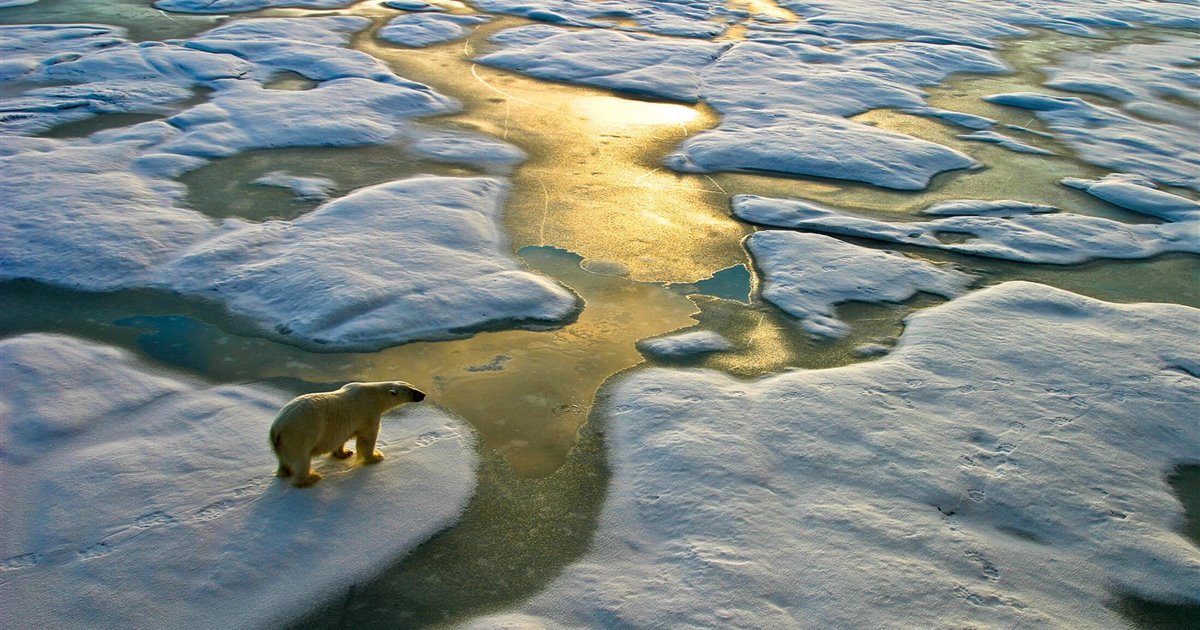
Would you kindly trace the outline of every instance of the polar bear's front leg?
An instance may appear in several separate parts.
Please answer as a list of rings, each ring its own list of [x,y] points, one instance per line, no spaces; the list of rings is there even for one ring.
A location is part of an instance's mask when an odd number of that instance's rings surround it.
[[[356,433],[356,447],[362,461],[367,464],[376,463],[384,459],[384,454],[375,449],[376,440],[380,428],[378,418],[370,428]]]

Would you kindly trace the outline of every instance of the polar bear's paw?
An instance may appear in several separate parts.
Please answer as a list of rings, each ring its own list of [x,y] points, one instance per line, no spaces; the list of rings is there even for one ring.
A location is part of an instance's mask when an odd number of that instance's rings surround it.
[[[335,458],[340,459],[345,459],[350,457],[353,455],[353,451],[348,450],[344,446],[339,449],[331,452],[330,455]]]
[[[377,463],[385,459],[384,454],[380,451],[376,450],[369,455],[364,455],[362,459],[364,464],[370,464]]]
[[[323,475],[311,471],[305,479],[298,479],[293,482],[296,487],[307,487],[312,485],[323,479]]]

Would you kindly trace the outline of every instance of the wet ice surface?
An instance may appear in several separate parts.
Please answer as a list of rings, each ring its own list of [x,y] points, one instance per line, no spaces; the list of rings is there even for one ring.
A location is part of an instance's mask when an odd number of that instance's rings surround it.
[[[834,306],[846,302],[904,302],[922,291],[952,298],[964,293],[972,280],[971,275],[907,257],[899,253],[874,250],[851,244],[828,236],[777,231],[761,231],[749,236],[746,245],[764,275],[763,298],[801,320],[805,330],[817,336],[839,337],[849,333],[849,325],[835,317]]]
[[[605,409],[613,475],[594,550],[517,614],[480,619],[468,626],[487,629],[505,622],[533,627],[672,626],[714,627],[867,626],[1114,627],[1122,622],[1105,604],[1109,590],[1200,605],[1200,551],[1175,530],[1182,512],[1163,479],[1177,461],[1193,461],[1200,446],[1199,358],[1190,340],[1200,322],[1200,311],[1173,305],[1114,306],[1039,285],[1011,282],[969,295],[912,317],[896,351],[885,360],[832,370],[790,372],[747,383],[713,371],[654,369],[620,378]],[[1139,409],[1135,423],[1126,411],[1130,405]]]
[[[379,444],[388,459],[370,467],[324,458],[315,466],[326,478],[311,489],[299,490],[272,476],[274,463],[263,456],[269,424],[289,395],[262,386],[216,385],[170,373],[113,348],[61,336],[25,335],[0,341],[4,449],[0,458],[6,500],[24,508],[0,512],[5,534],[0,542],[0,604],[8,621],[30,627],[97,628],[277,627],[385,567],[455,520],[473,494],[477,462],[472,431],[457,419],[428,405],[402,407],[384,419]]]

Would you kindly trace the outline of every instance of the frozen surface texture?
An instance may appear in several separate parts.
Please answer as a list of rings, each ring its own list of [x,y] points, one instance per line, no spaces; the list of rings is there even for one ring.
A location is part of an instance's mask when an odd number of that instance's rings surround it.
[[[649,356],[667,359],[679,359],[713,352],[729,350],[733,347],[731,343],[716,332],[710,331],[695,331],[639,341],[637,345],[638,349]]]
[[[1177,305],[1113,305],[1030,283],[1009,283],[974,293],[912,316],[895,352],[877,361],[837,369],[789,372],[749,382],[716,371],[651,369],[630,374],[613,385],[606,410],[612,481],[593,551],[515,613],[474,621],[473,628],[512,627],[980,627],[1121,627],[1123,621],[1104,605],[1118,592],[1200,605],[1200,551],[1176,531],[1183,511],[1163,479],[1178,462],[1195,462],[1200,449],[1200,358],[1193,342],[1200,311]]]
[[[836,317],[835,306],[848,301],[875,302],[902,302],[923,291],[951,298],[963,293],[972,280],[971,276],[956,270],[911,258],[897,252],[880,251],[858,246],[824,235],[777,231],[759,231],[748,237],[746,245],[764,276],[763,298],[802,320],[803,328],[814,335],[839,338],[849,332],[849,326]]]
[[[1131,259],[1147,258],[1166,252],[1200,253],[1200,223],[1193,221],[1159,224],[1129,224],[1081,214],[1056,214],[1019,215],[1008,218],[985,216],[952,216],[924,222],[889,222],[859,216],[803,200],[766,198],[752,195],[734,196],[733,207],[736,216],[754,223],[905,244],[1030,263],[1075,264],[1098,258]]]
[[[441,13],[414,13],[399,16],[391,20],[377,32],[377,37],[388,42],[410,47],[424,47],[456,40],[468,35],[473,27],[491,20],[488,16],[468,15],[457,15]]]
[[[430,405],[410,405],[386,418],[382,426],[380,448],[389,458],[377,466],[352,466],[340,460],[322,459],[317,466],[327,477],[312,489],[299,490],[272,476],[276,463],[265,438],[274,415],[289,396],[270,389],[237,385],[216,386],[162,371],[116,349],[66,337],[30,335],[0,341],[0,369],[3,448],[0,457],[6,507],[1,513],[0,603],[7,619],[32,628],[117,628],[277,627],[378,571],[455,521],[474,491],[477,460],[469,427]]]
[[[174,290],[224,302],[231,310],[274,325],[276,332],[310,343],[335,345],[340,348],[376,348],[407,341],[461,336],[478,329],[523,324],[553,325],[571,317],[577,310],[577,297],[551,280],[522,270],[517,262],[500,253],[505,244],[497,222],[508,188],[501,180],[482,178],[419,177],[370,187],[333,201],[294,221],[241,225],[186,252],[165,267],[160,282]]]

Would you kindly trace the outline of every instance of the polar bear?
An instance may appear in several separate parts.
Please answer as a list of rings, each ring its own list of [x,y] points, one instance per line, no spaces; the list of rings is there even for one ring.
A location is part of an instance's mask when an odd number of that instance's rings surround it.
[[[312,393],[297,397],[282,408],[270,428],[270,442],[280,465],[276,473],[280,477],[292,476],[296,487],[309,486],[322,479],[322,475],[310,471],[311,457],[327,453],[336,458],[349,458],[353,453],[345,448],[345,442],[352,437],[356,437],[356,448],[363,463],[377,463],[385,456],[375,448],[382,413],[403,403],[423,401],[427,395],[409,384],[401,381],[351,382],[332,392]]]

